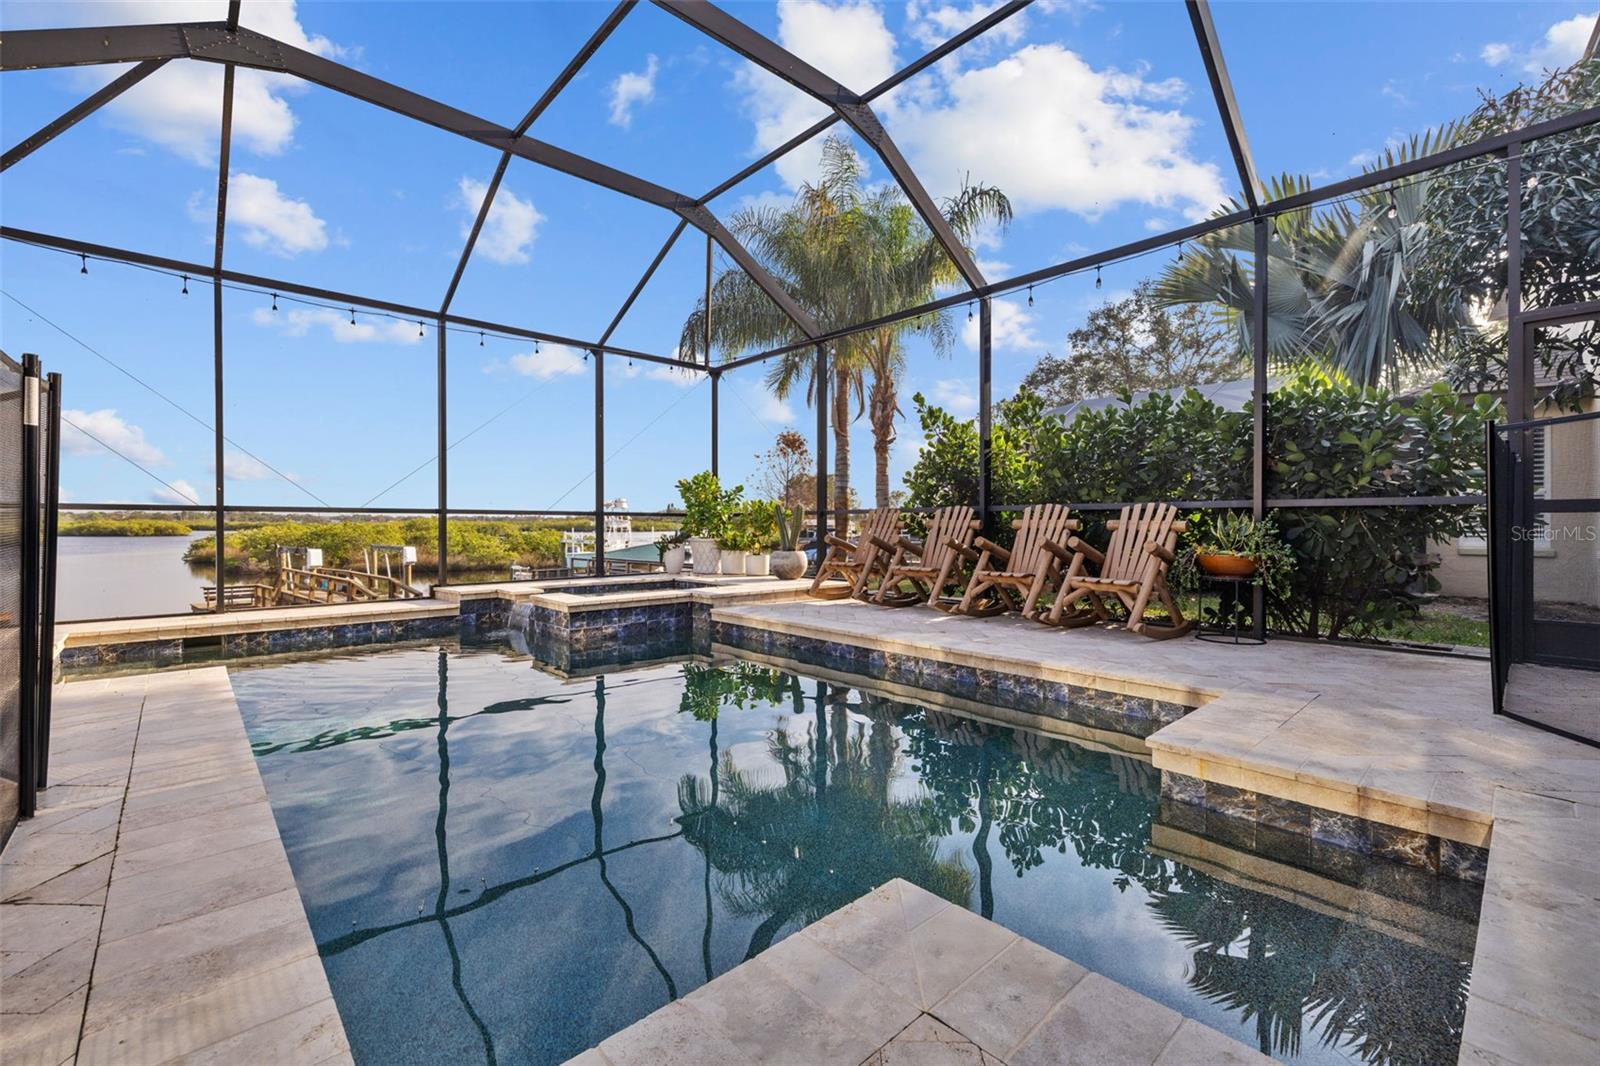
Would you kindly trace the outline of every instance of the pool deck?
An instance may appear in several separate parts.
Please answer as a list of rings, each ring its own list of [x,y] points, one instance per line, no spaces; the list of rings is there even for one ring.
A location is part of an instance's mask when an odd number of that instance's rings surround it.
[[[0,859],[0,1060],[11,1066],[123,1063],[351,1063],[348,1044],[224,668],[208,668],[75,681],[55,687],[50,787],[41,792],[38,815],[19,825]]]
[[[1271,1059],[1227,1036],[905,881],[896,879],[834,912],[569,1061],[568,1066],[756,1066],[762,1064],[869,1066],[1065,1066],[1114,1063],[1120,1066],[1263,1066]]]
[[[1277,640],[1263,647],[1219,645],[1191,640],[1153,641],[1120,631],[1052,629],[1012,617],[972,619],[921,608],[895,610],[853,602],[806,601],[715,609],[711,620],[1134,694],[1193,695],[1202,706],[1147,738],[1154,764],[1163,770],[1490,848],[1461,1061],[1542,1064],[1600,1061],[1600,751],[1492,714],[1487,662]]]

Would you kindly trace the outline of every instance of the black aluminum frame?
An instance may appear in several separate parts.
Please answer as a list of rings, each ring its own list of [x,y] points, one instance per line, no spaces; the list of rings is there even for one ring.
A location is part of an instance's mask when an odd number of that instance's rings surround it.
[[[440,581],[447,575],[448,501],[445,389],[450,328],[565,344],[595,356],[595,503],[597,562],[603,562],[604,473],[604,358],[620,356],[706,373],[712,378],[711,467],[717,469],[718,385],[722,372],[811,347],[816,361],[817,537],[826,535],[828,518],[828,343],[856,332],[976,301],[980,311],[979,509],[985,518],[1008,504],[993,502],[989,456],[992,430],[992,297],[1244,224],[1253,225],[1256,268],[1254,291],[1252,513],[1278,506],[1420,505],[1423,501],[1265,500],[1264,405],[1266,398],[1266,244],[1275,215],[1390,184],[1451,164],[1494,155],[1507,159],[1508,188],[1519,189],[1521,143],[1600,122],[1600,108],[1592,108],[1272,201],[1266,202],[1207,0],[1186,0],[1186,9],[1246,202],[1244,209],[996,282],[985,281],[970,253],[947,227],[918,178],[872,111],[871,102],[1026,8],[1031,0],[1010,0],[866,92],[855,92],[712,4],[698,0],[653,0],[660,8],[829,106],[831,114],[697,198],[689,196],[527,136],[527,132],[635,6],[638,0],[619,1],[519,123],[505,127],[240,26],[240,0],[232,0],[225,22],[16,31],[6,35],[0,71],[133,62],[134,68],[7,152],[0,169],[6,169],[175,58],[220,63],[225,70],[215,253],[210,267],[1,225],[0,238],[213,281],[216,424],[216,535],[220,555],[224,531],[221,291],[224,286],[293,294],[431,321],[438,331],[437,375],[438,503],[430,512],[439,518]],[[498,150],[501,158],[440,304],[429,309],[226,270],[223,259],[232,80],[238,66],[290,74]],[[872,146],[961,273],[967,290],[869,321],[825,332],[710,210],[709,203],[841,120]],[[451,314],[450,307],[512,155],[671,211],[679,221],[597,342]],[[707,360],[704,365],[608,345],[609,340],[684,229],[691,225],[707,234]],[[710,252],[719,245],[790,318],[801,340],[713,365],[710,355]],[[1509,197],[1511,415],[1526,418],[1532,380],[1520,339],[1520,204]],[[1599,22],[1586,54],[1592,55],[1600,36]]]

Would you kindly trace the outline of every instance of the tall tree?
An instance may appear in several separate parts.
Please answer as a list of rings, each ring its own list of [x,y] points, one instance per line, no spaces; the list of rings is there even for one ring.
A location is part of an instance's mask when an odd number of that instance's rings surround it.
[[[824,330],[844,328],[928,301],[938,287],[958,279],[953,263],[896,187],[866,187],[863,164],[846,140],[831,137],[824,145],[818,180],[801,187],[790,207],[753,207],[737,213],[729,224],[767,269]],[[849,500],[850,422],[865,411],[873,427],[878,505],[889,504],[888,459],[898,415],[897,383],[904,367],[906,338],[914,333],[926,336],[938,353],[948,352],[955,334],[946,313],[937,312],[835,340],[830,347],[835,525],[845,525]],[[711,344],[727,358],[754,349],[805,341],[803,334],[742,270],[728,269],[717,276],[712,288]],[[982,226],[1005,226],[1012,216],[1009,200],[996,188],[970,184],[942,205],[942,213],[959,238],[969,242]],[[808,345],[773,360],[766,383],[782,399],[804,388],[808,404],[817,396],[815,350]],[[684,323],[679,349],[686,358],[706,358],[703,297]]]
[[[1045,355],[1021,381],[1019,391],[1032,393],[1048,406],[1061,406],[1087,397],[1198,385],[1228,380],[1249,371],[1237,338],[1224,319],[1202,304],[1167,307],[1156,298],[1153,281],[1141,281],[1127,298],[1106,303],[1088,313],[1084,325],[1069,333],[1065,356]]]

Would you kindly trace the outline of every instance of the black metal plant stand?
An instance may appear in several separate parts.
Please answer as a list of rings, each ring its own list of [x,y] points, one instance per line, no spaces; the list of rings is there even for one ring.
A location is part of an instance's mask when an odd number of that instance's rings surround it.
[[[1198,575],[1200,583],[1197,593],[1196,617],[1200,621],[1196,628],[1196,639],[1213,643],[1240,645],[1261,645],[1266,643],[1265,637],[1255,637],[1250,604],[1252,597],[1250,590],[1255,582],[1254,576],[1233,576],[1215,575],[1200,571]],[[1218,607],[1209,613],[1204,606],[1203,594],[1210,586],[1218,591]]]

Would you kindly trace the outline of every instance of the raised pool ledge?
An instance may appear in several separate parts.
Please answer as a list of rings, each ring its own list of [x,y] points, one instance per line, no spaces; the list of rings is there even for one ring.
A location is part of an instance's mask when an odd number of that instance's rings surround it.
[[[896,879],[832,913],[569,1061],[569,1066],[754,1066],[758,1064],[835,1063],[844,1066],[888,1066],[895,1063],[964,1063],[973,1066],[1041,1066],[1065,1061],[1118,1063],[1122,1066],[1265,1066],[1273,1060],[1229,1037],[906,881]]]
[[[62,623],[57,628],[57,663],[64,674],[107,668],[166,666],[215,659],[360,646],[500,630],[537,619],[557,665],[575,648],[580,660],[588,653],[654,639],[687,640],[708,630],[710,608],[715,604],[763,602],[803,596],[809,583],[753,577],[674,577],[643,575],[540,582],[511,582],[439,587],[428,598]]]
[[[1055,630],[1012,617],[973,619],[922,609],[892,610],[859,603],[808,601],[713,610],[713,628],[776,632],[827,645],[1002,671],[1052,677],[1111,692],[1193,692],[1198,707],[1145,738],[1155,765],[1162,770],[1165,802],[1201,815],[1181,820],[1211,839],[1224,824],[1243,845],[1259,825],[1266,837],[1283,831],[1278,820],[1332,814],[1329,832],[1354,832],[1357,850],[1374,851],[1373,825],[1390,834],[1380,848],[1401,856],[1437,841],[1436,870],[1485,883],[1460,1062],[1545,1064],[1600,1061],[1600,898],[1600,751],[1493,714],[1487,662],[1289,641],[1234,647],[1190,640],[1152,641],[1124,632],[1099,629]]]

